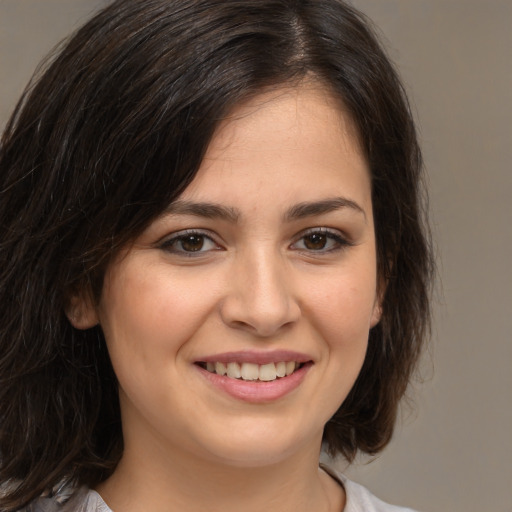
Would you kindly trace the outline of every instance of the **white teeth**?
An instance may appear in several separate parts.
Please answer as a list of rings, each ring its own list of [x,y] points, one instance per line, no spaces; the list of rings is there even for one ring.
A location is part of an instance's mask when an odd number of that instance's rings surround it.
[[[249,363],[243,363],[241,366],[241,376],[243,380],[247,380],[251,381],[254,380],[258,380],[259,376],[259,367],[257,364]]]
[[[241,376],[241,369],[239,364],[235,362],[232,362],[227,364],[227,376],[231,378],[240,378]]]
[[[280,362],[275,365],[276,367],[276,373],[277,377],[284,377],[286,374],[286,363],[284,362]]]
[[[293,361],[272,363],[260,365],[252,363],[244,363],[240,364],[236,362],[223,363],[221,362],[206,362],[206,368],[209,372],[235,379],[240,379],[248,381],[270,381],[290,375],[301,365]]]
[[[226,375],[227,371],[226,365],[220,362],[216,362],[215,365],[215,371],[218,375],[222,375],[222,376]]]
[[[291,374],[295,371],[296,367],[296,366],[295,362],[291,361],[290,362],[286,362],[286,376],[290,375]]]
[[[259,368],[259,380],[264,381],[270,381],[275,380],[277,376],[275,364],[273,363],[268,363],[270,364],[261,365]]]

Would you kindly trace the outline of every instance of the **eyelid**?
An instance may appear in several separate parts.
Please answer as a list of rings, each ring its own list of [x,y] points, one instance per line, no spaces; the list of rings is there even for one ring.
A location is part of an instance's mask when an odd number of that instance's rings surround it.
[[[172,254],[176,254],[188,257],[196,257],[203,256],[214,251],[223,249],[223,245],[220,243],[216,234],[207,229],[195,228],[189,228],[170,233],[166,235],[156,242],[157,247]],[[290,246],[293,250],[310,254],[314,254],[321,255],[342,250],[348,247],[355,245],[348,235],[338,229],[319,226],[306,229],[297,234]],[[206,238],[217,247],[206,250],[191,251],[179,250],[173,250],[173,244],[188,236],[197,236]],[[336,243],[336,246],[328,249],[317,249],[299,248],[293,247],[308,235],[319,234],[325,235]]]
[[[164,251],[189,257],[205,255],[213,250],[199,251],[195,252],[191,251],[184,251],[172,250],[172,244],[187,236],[199,236],[209,240],[216,246],[216,250],[222,249],[222,245],[220,244],[216,235],[207,229],[189,228],[168,234],[155,243],[156,246]]]
[[[319,255],[342,250],[348,247],[355,245],[354,243],[347,234],[340,230],[326,227],[316,227],[312,228],[309,228],[299,233],[291,245],[292,248],[295,245],[301,240],[306,237],[313,234],[319,234],[326,235],[337,243],[337,246],[333,248],[324,250],[324,249],[317,250],[307,249],[295,249],[300,251]]]

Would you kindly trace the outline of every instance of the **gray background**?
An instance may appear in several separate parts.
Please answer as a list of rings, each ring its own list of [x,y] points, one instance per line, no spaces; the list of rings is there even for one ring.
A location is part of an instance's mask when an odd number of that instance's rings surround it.
[[[354,0],[354,5],[368,14],[376,23],[392,58],[398,65],[409,91],[419,126],[429,178],[433,224],[439,255],[440,284],[436,302],[435,332],[429,353],[424,360],[423,382],[416,383],[411,391],[415,408],[405,408],[393,443],[377,460],[367,465],[364,459],[347,471],[352,477],[369,486],[380,498],[426,511],[512,512],[512,268],[512,210],[510,196],[512,188],[512,2],[501,0]],[[71,30],[83,22],[104,0],[0,0],[0,127],[5,121],[40,58]]]

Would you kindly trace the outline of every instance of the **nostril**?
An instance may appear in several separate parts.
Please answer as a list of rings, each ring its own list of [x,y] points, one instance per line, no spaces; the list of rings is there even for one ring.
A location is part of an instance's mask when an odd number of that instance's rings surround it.
[[[245,329],[251,329],[253,328],[251,324],[250,323],[239,320],[233,320],[232,322],[231,320],[231,325],[236,328]]]

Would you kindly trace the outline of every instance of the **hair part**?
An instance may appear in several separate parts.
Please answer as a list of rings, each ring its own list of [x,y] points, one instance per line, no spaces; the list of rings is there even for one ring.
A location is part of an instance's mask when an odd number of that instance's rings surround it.
[[[2,510],[13,511],[63,481],[94,486],[109,476],[116,467],[123,449],[117,384],[100,327],[83,330],[74,329],[64,314],[74,294],[87,293],[98,302],[107,264],[177,197],[194,178],[217,126],[237,105],[271,87],[300,83],[306,76],[315,76],[349,110],[371,171],[379,278],[386,283],[381,322],[370,331],[368,352],[362,370],[350,394],[324,429],[324,439],[331,453],[353,460],[358,450],[376,454],[391,440],[399,399],[403,396],[429,329],[429,299],[433,262],[424,210],[425,198],[421,183],[422,163],[411,113],[400,80],[380,46],[366,18],[341,0],[116,0],[79,29],[23,96],[4,132],[0,150],[0,466],[0,482],[10,482],[9,489],[0,499]]]

